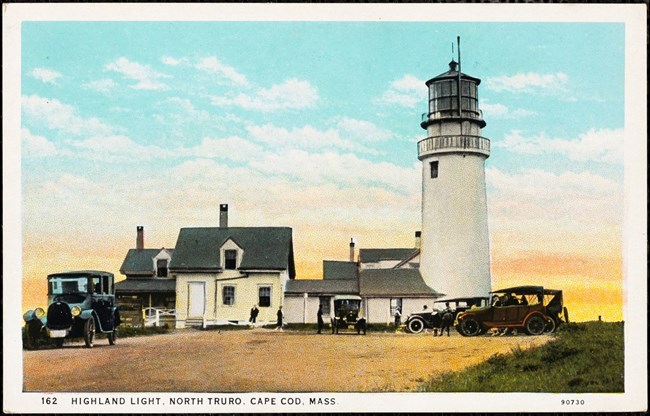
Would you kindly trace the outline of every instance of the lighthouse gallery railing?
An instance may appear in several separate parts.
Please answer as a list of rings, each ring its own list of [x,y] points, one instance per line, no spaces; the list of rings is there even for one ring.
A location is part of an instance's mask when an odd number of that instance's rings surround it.
[[[420,156],[441,151],[474,151],[488,155],[490,154],[490,140],[481,136],[465,135],[450,135],[446,136],[429,137],[418,142],[418,155]]]

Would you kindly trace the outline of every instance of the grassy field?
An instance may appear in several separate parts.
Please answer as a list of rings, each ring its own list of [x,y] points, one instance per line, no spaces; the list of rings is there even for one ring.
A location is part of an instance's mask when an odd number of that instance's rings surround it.
[[[457,373],[445,373],[430,380],[421,386],[421,391],[442,392],[624,392],[624,350],[623,323],[588,322],[567,324],[560,327],[554,339],[542,346],[524,351],[517,348],[506,354],[497,354],[480,364]]]

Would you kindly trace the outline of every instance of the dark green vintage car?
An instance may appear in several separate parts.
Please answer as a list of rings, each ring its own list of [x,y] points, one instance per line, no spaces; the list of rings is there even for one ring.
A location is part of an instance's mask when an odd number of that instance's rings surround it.
[[[42,307],[27,311],[23,316],[25,323],[25,348],[34,348],[37,344],[39,339],[46,338],[52,339],[57,346],[62,347],[65,338],[84,338],[85,346],[89,348],[93,347],[95,333],[105,333],[111,346],[115,344],[117,335],[117,328],[120,323],[120,318],[114,294],[114,277],[112,273],[101,271],[85,270],[57,273],[48,275],[48,307],[46,312]]]
[[[352,326],[358,334],[366,334],[367,326],[366,319],[362,317],[362,297],[351,295],[339,295],[333,297],[332,300],[331,311],[333,311],[333,315],[331,316],[332,334],[338,334],[341,329],[346,329]]]

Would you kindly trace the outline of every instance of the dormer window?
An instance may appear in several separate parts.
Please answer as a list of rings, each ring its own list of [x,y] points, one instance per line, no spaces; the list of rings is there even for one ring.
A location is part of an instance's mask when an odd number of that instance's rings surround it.
[[[228,270],[235,270],[237,267],[237,250],[230,250],[230,249],[224,251],[225,261],[224,268]]]
[[[166,259],[158,259],[157,262],[157,277],[167,277],[168,275],[168,260]]]

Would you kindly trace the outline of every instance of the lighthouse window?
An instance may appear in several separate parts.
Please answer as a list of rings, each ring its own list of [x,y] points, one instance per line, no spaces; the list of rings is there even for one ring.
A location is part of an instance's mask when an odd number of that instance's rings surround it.
[[[438,176],[438,161],[432,161],[434,162],[430,162],[430,170],[431,178],[437,178]]]

